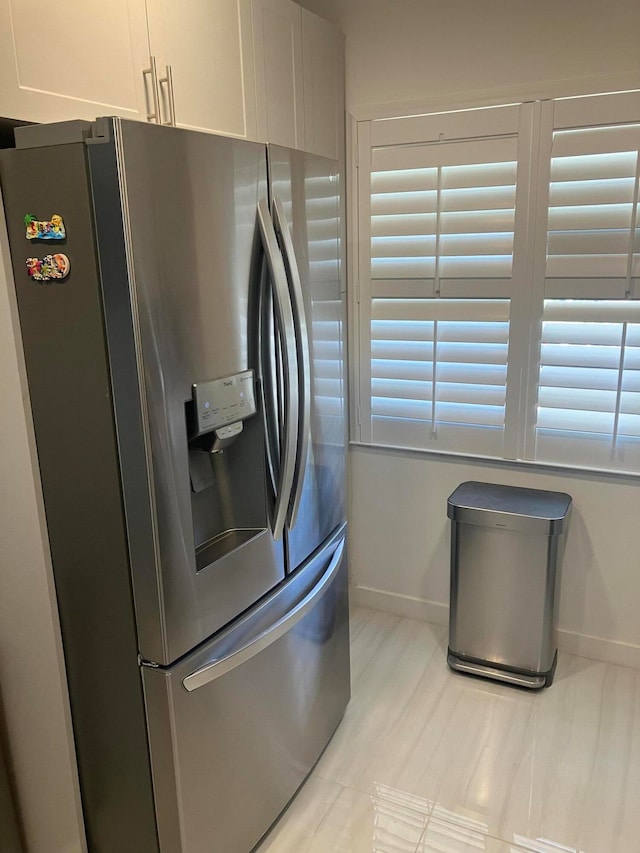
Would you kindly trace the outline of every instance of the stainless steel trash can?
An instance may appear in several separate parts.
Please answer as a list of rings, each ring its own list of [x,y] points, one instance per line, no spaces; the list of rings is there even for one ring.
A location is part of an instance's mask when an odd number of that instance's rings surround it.
[[[461,484],[449,497],[447,513],[451,521],[451,585],[448,663],[452,669],[529,688],[548,686],[553,682],[557,657],[556,629],[560,571],[566,530],[572,502],[569,494],[470,481]]]

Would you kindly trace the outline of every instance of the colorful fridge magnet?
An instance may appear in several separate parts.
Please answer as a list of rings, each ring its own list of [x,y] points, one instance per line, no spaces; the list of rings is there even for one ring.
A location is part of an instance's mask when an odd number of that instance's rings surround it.
[[[66,232],[62,216],[55,214],[52,215],[50,220],[39,221],[33,214],[27,214],[24,218],[27,239],[32,240],[36,239],[43,240],[63,240],[66,236]]]
[[[67,276],[70,270],[70,263],[69,258],[64,254],[59,253],[47,255],[42,259],[36,258],[26,258],[26,265],[28,274],[33,281],[40,281],[61,280]]]

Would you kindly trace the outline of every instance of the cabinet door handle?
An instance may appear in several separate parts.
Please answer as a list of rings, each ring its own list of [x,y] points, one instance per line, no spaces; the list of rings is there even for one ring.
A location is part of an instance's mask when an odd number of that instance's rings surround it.
[[[151,84],[151,98],[153,105],[153,112],[147,111],[147,121],[151,122],[160,123],[159,96],[159,90],[155,56],[150,56],[150,67],[142,71],[145,82],[145,96],[147,100],[147,108],[148,106],[148,101],[146,81],[146,77],[149,76]]]
[[[160,123],[170,126],[176,126],[174,93],[172,70],[171,65],[166,65],[166,76],[158,81],[160,89],[166,84],[167,90],[167,100],[169,117],[167,121]]]

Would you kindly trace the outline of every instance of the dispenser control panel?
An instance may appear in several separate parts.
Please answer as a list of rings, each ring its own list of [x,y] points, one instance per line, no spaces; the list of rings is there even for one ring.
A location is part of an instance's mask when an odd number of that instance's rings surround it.
[[[201,435],[224,426],[241,421],[256,413],[254,374],[253,370],[248,370],[233,375],[193,385],[193,395],[196,418],[195,427],[197,435]]]

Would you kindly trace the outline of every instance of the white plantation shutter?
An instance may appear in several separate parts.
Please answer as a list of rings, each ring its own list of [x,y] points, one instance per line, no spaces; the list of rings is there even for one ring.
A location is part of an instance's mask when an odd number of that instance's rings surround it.
[[[541,459],[602,468],[640,469],[640,301],[550,300],[545,302],[540,362],[536,433],[537,457]]]
[[[535,419],[535,459],[589,467],[640,471],[640,395],[638,363],[638,340],[640,325],[640,288],[638,198],[640,171],[640,102],[636,95],[571,100],[557,103],[551,145],[548,194],[540,192],[541,201],[547,203],[546,254],[544,300],[541,306],[541,331]]]
[[[417,294],[427,296],[497,296],[509,294],[511,285],[515,214],[517,139],[511,138],[438,144],[386,147],[372,150],[371,185],[371,276],[374,296],[400,296]]]
[[[545,295],[550,296],[588,298],[619,298],[629,295],[640,295],[640,254],[638,222],[638,188],[640,136],[640,123],[554,131],[550,172]]]
[[[516,265],[516,195],[526,191],[524,175],[518,164],[521,111],[516,107],[458,113],[371,123],[366,172],[359,171],[365,182],[367,221],[361,221],[363,318],[362,332],[366,334],[366,367],[361,366],[363,433],[373,443],[495,456],[503,455],[506,415],[510,301]]]
[[[359,439],[378,444],[640,473],[640,92],[623,93],[359,123],[359,155],[359,364],[360,402],[357,425]]]
[[[375,443],[427,448],[436,446],[440,449],[454,451],[473,444],[474,451],[491,456],[501,452],[505,410],[509,304],[507,300],[406,300],[374,299],[371,326],[371,418],[372,439]]]

